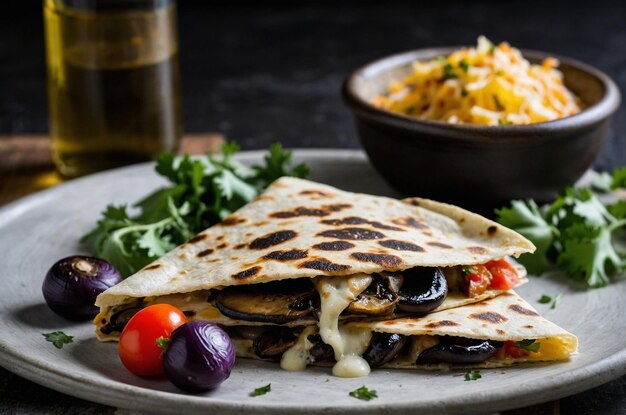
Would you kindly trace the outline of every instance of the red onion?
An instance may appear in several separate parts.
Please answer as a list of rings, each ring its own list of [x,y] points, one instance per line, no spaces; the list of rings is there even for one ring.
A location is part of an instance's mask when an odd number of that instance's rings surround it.
[[[47,273],[42,286],[43,295],[49,307],[56,313],[66,318],[79,321],[93,318],[98,312],[98,308],[94,306],[95,299],[101,292],[122,281],[122,277],[115,267],[103,260],[95,257],[77,256],[71,256],[57,261]]]
[[[219,327],[206,321],[193,321],[179,327],[172,333],[168,347],[163,356],[163,365],[166,375],[171,382],[181,389],[194,392],[206,391],[216,387],[229,377],[235,361],[235,348],[230,337]]]

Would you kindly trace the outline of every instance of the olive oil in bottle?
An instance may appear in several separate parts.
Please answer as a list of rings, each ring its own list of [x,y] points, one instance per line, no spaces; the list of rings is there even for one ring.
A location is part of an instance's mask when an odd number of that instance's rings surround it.
[[[117,166],[149,160],[163,150],[176,150],[181,134],[180,88],[175,17],[175,4],[170,0],[45,0],[44,9],[46,28],[48,75],[49,116],[53,158],[60,172],[68,178]]]

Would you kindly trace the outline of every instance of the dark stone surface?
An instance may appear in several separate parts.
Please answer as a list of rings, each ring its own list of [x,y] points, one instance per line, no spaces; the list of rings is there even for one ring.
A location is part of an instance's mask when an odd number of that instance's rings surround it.
[[[359,147],[350,113],[341,103],[338,91],[344,78],[355,68],[371,60],[396,52],[424,47],[473,43],[480,33],[495,41],[506,40],[516,47],[542,50],[580,59],[610,74],[624,92],[626,85],[626,2],[606,1],[579,2],[549,1],[502,2],[496,1],[405,3],[387,2],[371,5],[353,2],[285,5],[231,3],[227,6],[208,6],[209,2],[180,0],[180,36],[185,130],[189,132],[221,132],[241,143],[244,148],[263,148],[277,139],[291,147]],[[15,11],[3,10],[0,17],[0,134],[42,133],[47,131],[44,45],[40,2],[14,2]],[[73,398],[47,389],[0,369],[0,413],[76,413],[109,414],[113,409]],[[561,414],[626,414],[626,376],[607,385],[561,400]],[[596,164],[597,169],[605,169],[626,164],[626,109],[623,104],[614,118],[610,135]]]

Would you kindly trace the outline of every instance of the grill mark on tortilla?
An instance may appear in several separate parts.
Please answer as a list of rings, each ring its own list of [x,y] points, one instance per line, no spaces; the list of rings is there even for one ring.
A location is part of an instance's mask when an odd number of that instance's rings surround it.
[[[496,329],[496,332],[501,335],[505,335],[506,333],[505,331],[500,329]]]
[[[322,217],[327,216],[331,213],[329,211],[322,209],[314,208],[298,207],[290,211],[282,211],[271,213],[269,216],[273,218],[290,218],[302,216],[315,216]]]
[[[333,212],[338,212],[345,209],[351,208],[352,206],[351,204],[341,203],[338,203],[334,204],[330,204],[322,205],[322,208],[328,211]]]
[[[320,243],[312,246],[315,249],[326,251],[341,251],[353,248],[355,245],[349,242],[343,241],[337,240],[339,241],[326,242]]]
[[[382,246],[390,249],[402,251],[425,252],[425,249],[420,246],[410,242],[397,240],[384,240],[377,242]]]
[[[224,235],[221,235],[217,237],[216,240],[218,241],[222,241],[224,239]]]
[[[215,248],[218,249],[223,249],[227,247],[228,245],[227,243],[223,243],[219,245]]]
[[[444,249],[453,249],[453,247],[449,245],[439,242],[434,241],[430,241],[426,243],[430,246],[436,247]]]
[[[523,327],[528,329],[532,329],[535,327],[531,325],[525,325]]]
[[[402,263],[402,259],[398,256],[386,254],[368,253],[359,252],[355,252],[350,255],[353,258],[362,262],[371,262],[387,268],[391,268],[398,265]]]
[[[516,304],[511,304],[513,305],[509,305],[509,309],[519,314],[521,314],[527,316],[538,316],[540,315],[532,310],[528,309]]]
[[[303,190],[298,194],[306,196],[313,196],[313,198],[320,198],[318,199],[325,198],[332,198],[334,195],[325,192],[320,190],[312,189],[305,189],[307,190]]]
[[[198,257],[203,257],[212,254],[214,251],[214,249],[210,249],[210,248],[199,252],[195,255]]]
[[[487,312],[474,313],[469,315],[469,318],[476,319],[484,321],[495,324],[503,323],[509,320],[506,317],[496,312],[486,311]]]
[[[231,277],[234,279],[240,280],[245,279],[258,273],[259,273],[262,268],[259,266],[256,266],[249,268],[238,273],[232,275]]]
[[[246,219],[242,217],[234,215],[231,215],[223,220],[216,225],[219,226],[231,226],[239,224],[246,222]]]
[[[487,234],[491,236],[492,236],[496,233],[498,229],[497,226],[493,225],[487,228]]]
[[[237,250],[244,248],[247,244],[243,243],[244,244],[239,244],[235,246],[234,245],[234,249],[238,249]]]
[[[385,237],[385,235],[379,232],[363,228],[351,227],[346,228],[327,230],[319,233],[315,236],[321,236],[345,240],[360,240],[381,239]]]
[[[321,271],[331,272],[344,271],[349,269],[352,267],[349,265],[337,264],[330,261],[324,258],[319,258],[300,263],[298,266],[301,268],[313,269]]]
[[[480,254],[478,255],[486,254],[489,252],[486,248],[478,246],[470,246],[472,247],[467,247],[467,250],[474,254]]]
[[[442,321],[433,322],[429,323],[424,327],[434,329],[436,328],[443,327],[448,327],[459,326],[460,324],[450,320],[440,320]]]
[[[157,269],[161,267],[161,264],[155,264],[148,266],[143,269],[145,270],[153,270]]]
[[[296,237],[297,233],[292,230],[284,230],[282,231],[274,232],[263,236],[256,239],[250,243],[249,248],[257,250],[264,249],[280,244]]]
[[[198,234],[187,241],[187,243],[192,244],[199,242],[207,238],[207,235],[205,234]]]
[[[340,219],[334,219],[322,220],[321,223],[329,225],[337,226],[344,225],[356,225],[367,224],[373,227],[378,229],[398,231],[404,231],[404,229],[392,226],[386,225],[380,222],[376,221],[372,221],[359,217],[351,216]]]
[[[428,225],[427,225],[423,222],[413,217],[408,216],[406,217],[399,218],[391,220],[393,223],[402,226],[406,226],[411,227],[417,229],[429,229]]]
[[[288,251],[275,251],[271,252],[262,258],[281,261],[288,261],[306,258],[308,255],[306,251],[297,249],[293,249]]]

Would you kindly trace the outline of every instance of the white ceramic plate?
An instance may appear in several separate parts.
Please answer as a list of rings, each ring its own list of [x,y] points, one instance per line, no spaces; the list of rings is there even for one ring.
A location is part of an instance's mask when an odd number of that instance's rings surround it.
[[[366,378],[344,379],[331,376],[328,368],[310,368],[303,372],[284,372],[276,364],[240,359],[228,380],[215,391],[197,395],[182,393],[165,380],[146,380],[135,377],[124,369],[117,356],[115,344],[97,342],[90,323],[71,323],[53,314],[46,306],[41,293],[41,283],[48,268],[61,257],[82,252],[77,240],[92,227],[106,205],[112,203],[131,203],[164,183],[154,172],[150,163],[92,175],[36,194],[0,209],[0,365],[30,380],[71,395],[121,408],[157,412],[240,414],[321,414],[331,412],[346,414],[404,414],[496,411],[555,399],[594,387],[626,373],[626,280],[594,291],[577,291],[559,276],[534,278],[518,291],[546,317],[577,335],[580,341],[580,353],[569,362],[483,371],[479,381],[464,381],[463,372],[435,372],[376,370]],[[297,162],[304,161],[312,166],[312,179],[349,190],[388,195],[394,194],[368,164],[363,152],[347,150],[302,150],[295,152]],[[61,330],[74,337],[74,342],[59,350],[45,340],[41,333]],[[377,391],[378,399],[366,402],[350,397],[347,393],[363,385]],[[536,302],[542,294],[555,295],[563,292],[562,299],[555,310]],[[268,383],[272,384],[271,394],[249,398],[249,392]],[[243,162],[259,162],[262,152],[247,152],[238,157]]]

